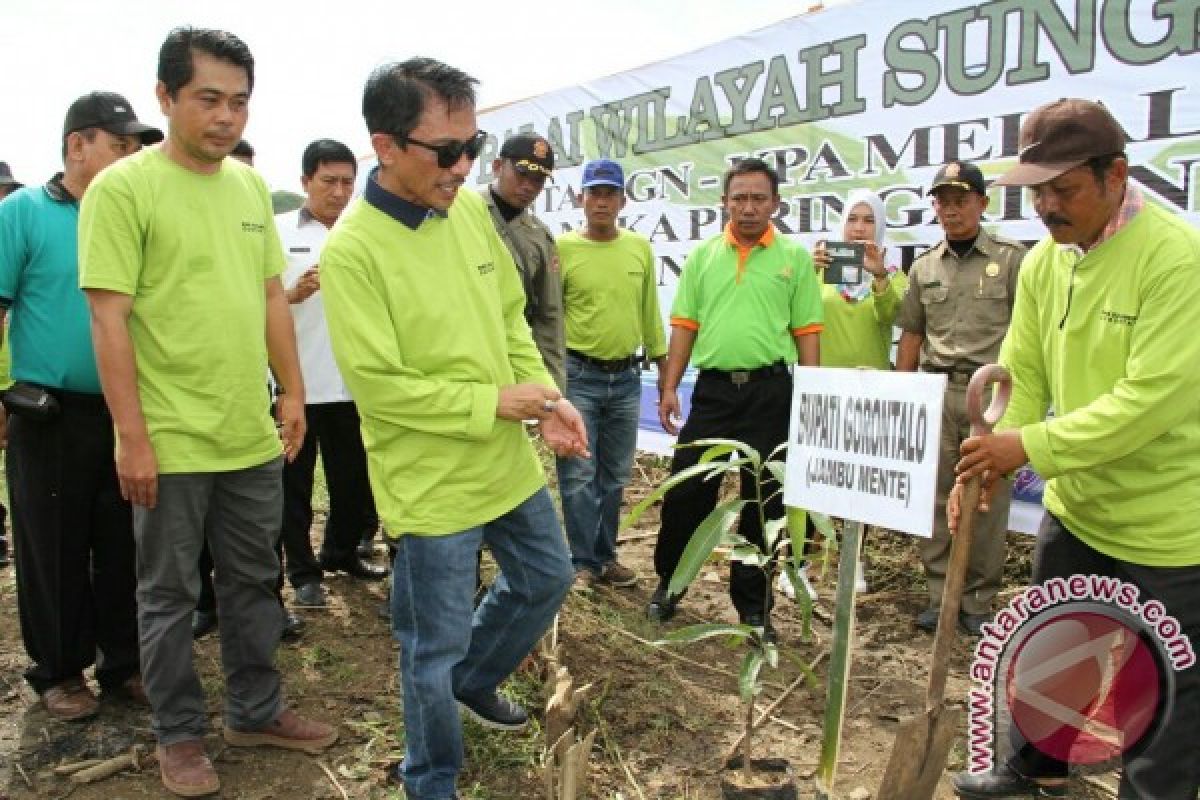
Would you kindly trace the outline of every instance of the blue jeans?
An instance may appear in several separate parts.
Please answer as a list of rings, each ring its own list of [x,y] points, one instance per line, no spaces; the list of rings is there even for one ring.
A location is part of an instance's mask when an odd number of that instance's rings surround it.
[[[586,425],[592,456],[588,458],[557,458],[557,469],[565,526],[575,569],[586,568],[599,575],[605,566],[616,560],[616,541],[623,490],[630,480],[636,445],[641,388],[640,373],[635,367],[618,373],[605,372],[568,354],[566,397],[579,411]]]
[[[444,535],[403,535],[396,539],[391,601],[394,635],[400,645],[399,668],[402,688],[406,749],[403,774],[407,796],[413,800],[444,800],[455,796],[455,782],[463,760],[461,724],[456,697],[486,696],[514,671],[550,625],[574,578],[550,494],[544,487],[508,513],[482,526]],[[477,553],[485,542],[501,570],[478,609],[473,609]]]

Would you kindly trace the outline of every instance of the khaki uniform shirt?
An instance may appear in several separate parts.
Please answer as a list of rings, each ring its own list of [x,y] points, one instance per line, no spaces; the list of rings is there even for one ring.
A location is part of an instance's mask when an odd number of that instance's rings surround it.
[[[971,250],[960,259],[944,240],[915,259],[909,273],[909,286],[895,323],[904,331],[924,336],[919,364],[922,370],[970,372],[979,366],[995,362],[1008,328],[1015,299],[1018,271],[1026,250],[1019,242],[990,234],[982,229]]]
[[[526,297],[525,316],[545,365],[560,390],[566,390],[564,319],[561,280],[559,262],[553,236],[547,226],[527,209],[507,223],[496,205],[490,188],[484,188],[480,193],[486,203],[497,232],[511,254],[517,266]]]

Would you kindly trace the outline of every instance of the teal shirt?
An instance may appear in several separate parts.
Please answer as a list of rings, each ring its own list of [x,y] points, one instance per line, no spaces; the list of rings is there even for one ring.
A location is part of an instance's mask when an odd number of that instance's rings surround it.
[[[84,293],[79,287],[77,239],[78,204],[64,192],[55,197],[46,186],[22,188],[0,202],[0,301],[8,306],[13,379],[71,391],[98,394],[101,390],[92,343],[89,311]]]

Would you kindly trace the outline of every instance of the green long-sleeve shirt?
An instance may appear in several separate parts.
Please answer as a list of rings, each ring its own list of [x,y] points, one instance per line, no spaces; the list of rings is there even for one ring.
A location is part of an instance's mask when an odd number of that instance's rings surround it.
[[[847,302],[834,284],[822,284],[822,297],[824,312],[824,329],[821,335],[821,366],[848,368],[867,367],[886,370],[891,368],[890,354],[894,321],[908,282],[904,273],[897,271],[891,275],[888,286],[880,293],[873,292],[858,303]]]
[[[462,531],[496,519],[516,507],[546,484],[544,474],[522,423],[496,418],[499,387],[523,381],[555,386],[535,345],[524,317],[525,297],[514,261],[496,232],[483,201],[473,192],[460,191],[445,217],[431,214],[414,230],[361,198],[346,211],[327,240],[321,255],[321,285],[335,359],[359,409],[374,498],[390,535],[436,535]]]
[[[999,358],[1012,374],[1015,392],[999,428],[1018,428],[1031,463],[1047,481],[1044,503],[1077,537],[1100,552],[1136,564],[1167,567],[1200,564],[1200,390],[1200,341],[1193,322],[1200,303],[1200,235],[1181,219],[1148,204],[1117,232],[1082,257],[1046,238],[1030,252],[1022,266],[1011,325]],[[1056,416],[1044,419],[1051,406]]]

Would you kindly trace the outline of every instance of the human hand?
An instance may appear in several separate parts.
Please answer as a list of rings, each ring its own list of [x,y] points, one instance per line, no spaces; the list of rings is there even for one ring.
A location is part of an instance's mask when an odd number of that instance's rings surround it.
[[[826,244],[825,240],[820,240],[815,243],[812,253],[812,257],[817,271],[823,271],[829,264],[831,260],[826,248]]]
[[[554,410],[541,420],[540,425],[541,435],[558,457],[590,457],[588,446],[588,436],[586,426],[580,414],[569,401],[564,398],[555,402]]]
[[[972,436],[963,442],[960,449],[962,456],[955,468],[958,483],[964,483],[972,477],[980,477],[985,494],[1002,476],[1015,470],[1027,462],[1028,458],[1021,441],[1019,430],[1014,429],[995,433]]]
[[[136,436],[121,436],[117,444],[116,469],[121,493],[123,498],[132,504],[154,509],[157,501],[157,481],[158,471],[156,455],[148,436],[143,433]]]
[[[297,304],[305,301],[320,288],[320,283],[318,271],[318,267],[315,265],[304,272],[293,287],[286,290],[287,301],[291,304]]]
[[[496,413],[498,418],[514,421],[521,421],[529,419],[545,420],[555,411],[562,394],[557,389],[534,383],[525,383],[506,386],[499,389]]]
[[[658,412],[660,423],[664,431],[671,435],[677,435],[679,430],[678,423],[682,422],[682,412],[676,389],[661,389],[658,404]]]
[[[879,247],[875,242],[871,241],[861,243],[864,244],[864,268],[876,278],[881,278],[886,277],[887,271],[884,262],[884,249]]]
[[[283,393],[276,398],[276,415],[278,432],[283,445],[284,457],[290,463],[295,459],[303,445],[306,432],[306,422],[303,402],[294,395]]]

